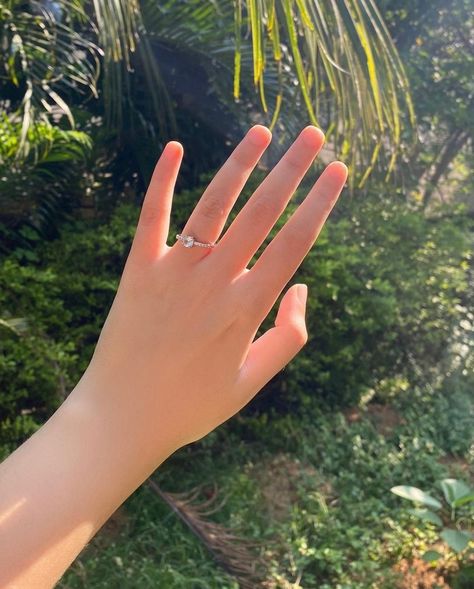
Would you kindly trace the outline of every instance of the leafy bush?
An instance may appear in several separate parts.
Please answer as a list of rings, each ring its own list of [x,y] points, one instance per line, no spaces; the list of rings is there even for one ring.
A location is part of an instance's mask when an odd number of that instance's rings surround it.
[[[464,345],[464,353],[472,355],[472,347],[466,351],[465,341],[472,331],[473,318],[469,311],[469,237],[466,217],[453,211],[442,220],[425,218],[418,210],[411,210],[405,202],[381,200],[369,194],[366,198],[344,203],[329,222],[303,263],[294,280],[308,283],[310,293],[307,317],[309,340],[305,349],[276,379],[270,404],[279,403],[285,411],[292,404],[323,402],[333,406],[344,406],[374,395],[381,401],[400,391],[429,383],[436,387],[445,377],[453,372],[461,361],[458,349]]]
[[[470,488],[465,482],[451,478],[446,478],[438,482],[443,494],[443,498],[438,499],[416,487],[405,485],[392,486],[391,492],[416,504],[416,508],[410,509],[409,513],[416,517],[428,522],[441,529],[439,536],[459,558],[467,558],[469,545],[474,538],[474,534],[469,529],[469,524],[474,514],[474,489]],[[425,552],[423,556],[424,560],[433,561],[440,559],[444,555],[433,549]]]
[[[48,243],[40,243],[34,252],[35,261],[25,266],[18,251],[0,263],[0,308],[2,318],[26,318],[27,326],[18,333],[1,326],[0,355],[0,418],[2,425],[0,432],[0,446],[5,454],[12,450],[50,416],[77,382],[87,366],[114,296],[135,223],[136,208],[129,205],[118,210],[109,224],[98,226],[94,222],[78,221],[63,228],[61,239]]]
[[[265,389],[246,410],[247,414],[277,410],[283,413],[318,403],[340,406],[357,403],[366,394],[384,398],[420,383],[438,385],[444,375],[453,372],[456,358],[455,347],[466,332],[462,325],[473,325],[467,310],[468,272],[465,221],[462,215],[438,221],[425,218],[402,203],[379,203],[374,197],[347,203],[333,216],[293,280],[307,282],[311,293],[307,317],[310,338],[306,347]],[[131,204],[119,204],[108,222],[79,220],[62,226],[60,239],[41,243],[26,257],[20,247],[0,264],[0,309],[4,318],[25,317],[31,327],[20,336],[8,332],[1,342],[0,386],[3,392],[0,408],[0,418],[10,424],[0,443],[13,443],[16,417],[28,415],[28,423],[40,423],[72,388],[86,368],[114,296],[135,229],[139,210]],[[169,240],[170,245],[203,191],[182,191],[176,195]],[[291,203],[266,241],[270,240],[294,210],[296,203]],[[272,326],[275,314],[273,310],[257,335]],[[233,212],[229,224],[244,203],[244,197]]]
[[[25,136],[27,148],[23,150],[23,157],[19,158],[18,153],[22,135],[22,123],[18,121],[14,122],[2,111],[0,119],[0,252],[11,252],[16,246],[27,245],[29,251],[38,238],[47,239],[58,237],[56,226],[60,221],[71,216],[71,212],[81,197],[81,181],[87,158],[92,150],[92,139],[87,133],[80,131],[67,131],[43,122],[32,124]]]

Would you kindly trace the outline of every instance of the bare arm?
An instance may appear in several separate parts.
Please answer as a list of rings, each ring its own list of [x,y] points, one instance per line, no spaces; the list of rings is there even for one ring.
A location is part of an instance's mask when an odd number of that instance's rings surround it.
[[[305,318],[306,286],[294,284],[282,298],[274,327],[255,340],[256,332],[317,238],[346,181],[347,169],[341,162],[330,163],[302,203],[249,271],[248,264],[274,225],[323,144],[323,134],[315,128],[307,126],[246,204],[214,248],[185,247],[180,243],[166,245],[173,192],[183,153],[180,143],[169,142],[157,164],[144,201],[138,226],[117,294],[99,338],[91,363],[72,393],[46,424],[0,465],[0,587],[29,588],[52,587],[106,520],[166,458],[179,448],[206,435],[245,406],[266,383],[294,357],[307,341]],[[257,125],[251,129],[209,185],[181,233],[193,235],[201,242],[217,242],[229,213],[245,182],[272,138],[268,129]]]

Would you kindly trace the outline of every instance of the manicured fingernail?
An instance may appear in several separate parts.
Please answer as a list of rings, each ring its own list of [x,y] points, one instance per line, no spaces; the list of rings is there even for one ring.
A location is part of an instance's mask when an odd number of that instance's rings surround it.
[[[297,290],[297,294],[300,301],[302,305],[305,305],[307,300],[308,288],[306,284],[299,284]]]

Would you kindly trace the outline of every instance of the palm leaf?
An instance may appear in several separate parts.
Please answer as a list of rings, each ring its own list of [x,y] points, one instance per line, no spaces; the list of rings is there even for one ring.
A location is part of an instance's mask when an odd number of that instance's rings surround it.
[[[221,525],[208,520],[207,517],[221,508],[223,503],[216,506],[217,490],[214,486],[214,492],[209,499],[196,504],[196,498],[200,495],[201,488],[196,488],[187,493],[174,493],[164,492],[157,483],[150,478],[145,484],[165,502],[203,544],[217,563],[229,574],[236,578],[241,589],[256,589],[264,579],[264,562],[251,550],[262,545],[239,537]]]
[[[50,113],[54,110],[68,118],[71,128],[76,124],[65,95],[72,89],[77,93],[92,93],[97,95],[96,86],[99,69],[100,48],[74,30],[76,21],[83,21],[85,16],[81,3],[65,1],[60,4],[68,15],[68,19],[60,23],[42,2],[30,2],[31,11],[24,10],[24,2],[12,1],[8,5],[0,4],[0,35],[1,59],[4,71],[2,76],[11,82],[16,90],[10,92],[14,112],[21,117],[22,123],[20,138],[16,156],[20,159],[28,157],[28,133],[31,126],[40,121],[47,124],[51,121],[45,113]]]
[[[401,129],[407,137],[416,125],[408,82],[403,66],[376,6],[371,0],[255,0],[206,3],[200,0],[157,2],[144,0],[141,4],[143,18],[151,43],[165,43],[179,54],[185,50],[191,51],[194,60],[209,71],[209,83],[230,110],[237,104],[241,121],[249,99],[260,102],[263,113],[261,119],[273,129],[281,117],[279,132],[301,127],[301,107],[307,111],[308,122],[321,126],[338,157],[348,157],[353,179],[358,176],[359,186],[364,184],[377,165],[383,166],[389,178],[403,147]],[[228,79],[228,71],[233,69],[233,82]],[[206,65],[213,63],[214,75]],[[290,109],[281,109],[286,100]],[[235,102],[229,100],[229,87]],[[251,82],[253,90],[242,81]],[[285,130],[289,116],[292,120]]]
[[[14,335],[20,336],[27,332],[29,327],[29,324],[27,319],[23,317],[13,318],[0,317],[0,328],[4,328],[12,332],[16,334]]]
[[[61,23],[45,7],[49,2],[31,2],[36,14],[29,14],[23,10],[24,3],[16,0],[1,8],[3,47],[7,47],[3,64],[13,85],[24,87],[21,104],[23,120],[21,148],[25,145],[28,127],[40,116],[40,105],[57,105],[73,124],[73,118],[64,89],[87,89],[96,95],[100,58],[103,66],[102,88],[107,125],[120,129],[133,123],[125,121],[124,114],[140,121],[145,129],[163,140],[175,129],[171,96],[162,75],[156,47],[165,45],[176,50],[177,63],[183,53],[208,72],[209,87],[222,103],[222,110],[233,113],[240,126],[249,127],[246,118],[260,101],[260,121],[278,129],[283,138],[302,124],[301,110],[306,110],[308,122],[321,126],[338,157],[348,158],[352,182],[357,178],[361,187],[378,166],[383,166],[390,177],[403,146],[401,128],[407,137],[415,122],[407,79],[401,61],[373,0],[243,0],[206,2],[202,0],[131,0],[57,0],[54,4],[61,8]],[[145,84],[145,99],[152,105],[144,115],[136,104],[136,90],[131,83],[134,68],[140,68]]]
[[[74,196],[74,190],[79,190],[81,174],[92,146],[91,138],[83,132],[70,130],[66,131],[42,122],[29,125],[25,145],[29,147],[22,161],[18,160],[18,145],[21,140],[22,121],[14,121],[4,113],[0,120],[0,176],[2,180],[2,189],[0,193],[0,221],[6,225],[15,227],[24,221],[44,237],[55,233],[56,221],[66,213]]]

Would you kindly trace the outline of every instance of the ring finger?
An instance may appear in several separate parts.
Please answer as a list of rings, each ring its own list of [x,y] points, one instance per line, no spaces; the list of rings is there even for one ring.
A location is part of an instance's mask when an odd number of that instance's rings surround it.
[[[180,234],[193,236],[199,242],[215,242],[220,235],[233,206],[251,173],[271,141],[271,131],[262,125],[255,125],[248,132],[209,184]],[[209,249],[194,246],[193,251],[194,260],[202,258]],[[180,251],[184,244],[176,242],[172,248]],[[187,252],[188,257],[191,252]]]

